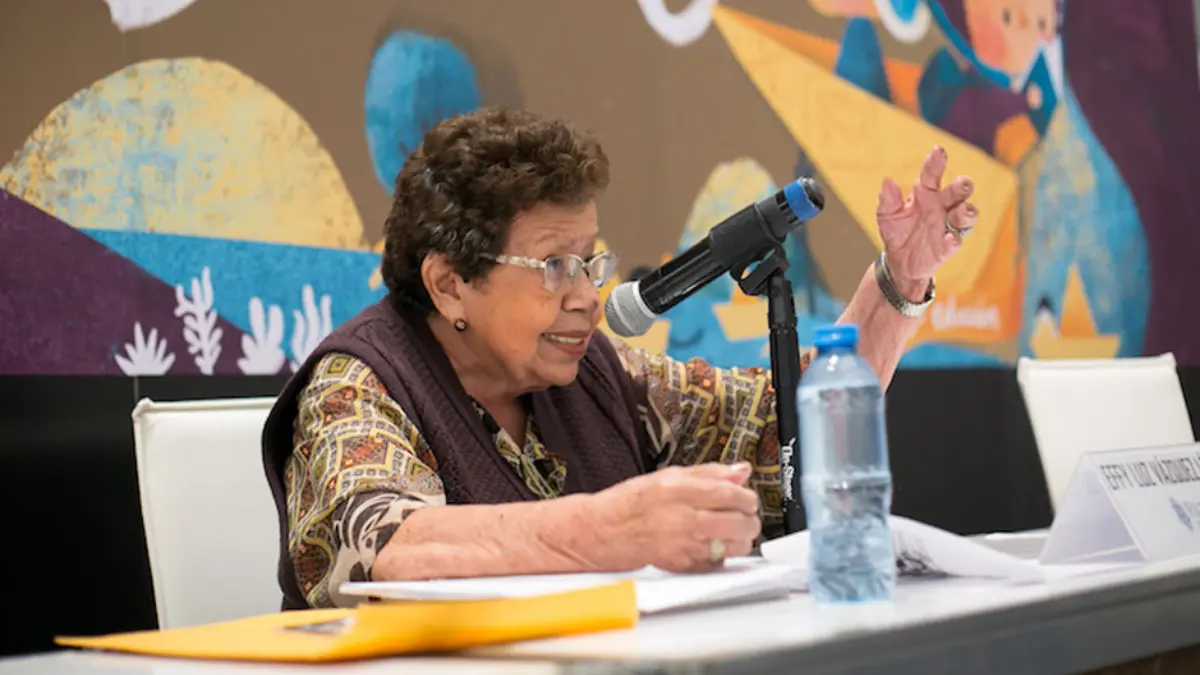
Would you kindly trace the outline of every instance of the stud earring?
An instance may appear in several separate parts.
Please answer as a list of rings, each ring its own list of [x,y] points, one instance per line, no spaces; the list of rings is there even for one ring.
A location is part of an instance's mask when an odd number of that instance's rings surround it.
[[[460,332],[464,332],[467,328],[467,323],[464,319],[461,318],[454,320],[453,325],[456,331]]]

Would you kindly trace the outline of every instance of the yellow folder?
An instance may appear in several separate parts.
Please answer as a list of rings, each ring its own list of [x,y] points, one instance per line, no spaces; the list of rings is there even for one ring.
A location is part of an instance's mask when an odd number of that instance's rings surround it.
[[[370,603],[351,609],[311,610],[286,612],[200,626],[93,637],[59,637],[57,643],[66,646],[185,658],[294,662],[330,662],[417,653],[443,652],[493,644],[634,627],[639,617],[633,581],[622,582],[574,591],[524,598],[469,601],[425,601]]]

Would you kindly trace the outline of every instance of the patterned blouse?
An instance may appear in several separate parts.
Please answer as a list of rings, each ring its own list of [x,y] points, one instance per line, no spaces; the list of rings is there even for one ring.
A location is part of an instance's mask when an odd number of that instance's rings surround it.
[[[285,468],[290,551],[301,588],[312,607],[346,606],[354,602],[337,591],[343,582],[369,580],[376,556],[405,518],[416,509],[446,503],[434,455],[415,426],[367,364],[343,353],[330,353],[318,362],[299,398],[293,452]],[[782,520],[773,390],[768,373],[760,368],[718,369],[696,358],[683,363],[612,341],[629,375],[647,400],[641,408],[659,466],[746,461],[753,467],[749,483],[760,495],[764,532],[780,528]],[[529,415],[523,447],[502,429],[494,433],[496,448],[535,494],[546,500],[563,494],[567,466],[540,443],[536,419]]]

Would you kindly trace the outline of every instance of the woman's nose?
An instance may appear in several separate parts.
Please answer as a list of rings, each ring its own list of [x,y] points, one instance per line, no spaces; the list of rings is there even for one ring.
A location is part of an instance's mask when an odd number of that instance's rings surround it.
[[[599,290],[586,274],[580,274],[575,280],[571,281],[563,300],[563,307],[568,311],[594,311],[599,304]]]
[[[1024,10],[1019,10],[1017,16],[1017,24],[1020,29],[1027,29],[1030,24],[1029,14]]]

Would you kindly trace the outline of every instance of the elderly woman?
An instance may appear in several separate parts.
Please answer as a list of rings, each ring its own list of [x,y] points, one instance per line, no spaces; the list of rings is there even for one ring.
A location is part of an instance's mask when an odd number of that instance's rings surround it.
[[[595,201],[609,181],[608,161],[596,140],[568,124],[519,111],[489,110],[445,120],[430,131],[398,175],[381,268],[390,294],[333,332],[293,376],[271,414],[264,431],[264,460],[282,523],[280,578],[287,609],[351,604],[338,588],[345,581],[625,570],[651,565],[674,571],[706,570],[722,563],[716,552],[745,556],[764,529],[769,536],[781,526],[778,452],[770,375],[758,369],[719,370],[697,359],[684,363],[629,348],[596,331],[602,309],[598,292],[616,268],[614,254],[594,252],[599,229]],[[877,218],[886,251],[864,276],[841,321],[859,324],[862,350],[886,384],[933,294],[933,272],[957,249],[976,217],[969,178],[942,185],[946,154],[934,147],[908,199],[891,179],[882,183]]]

